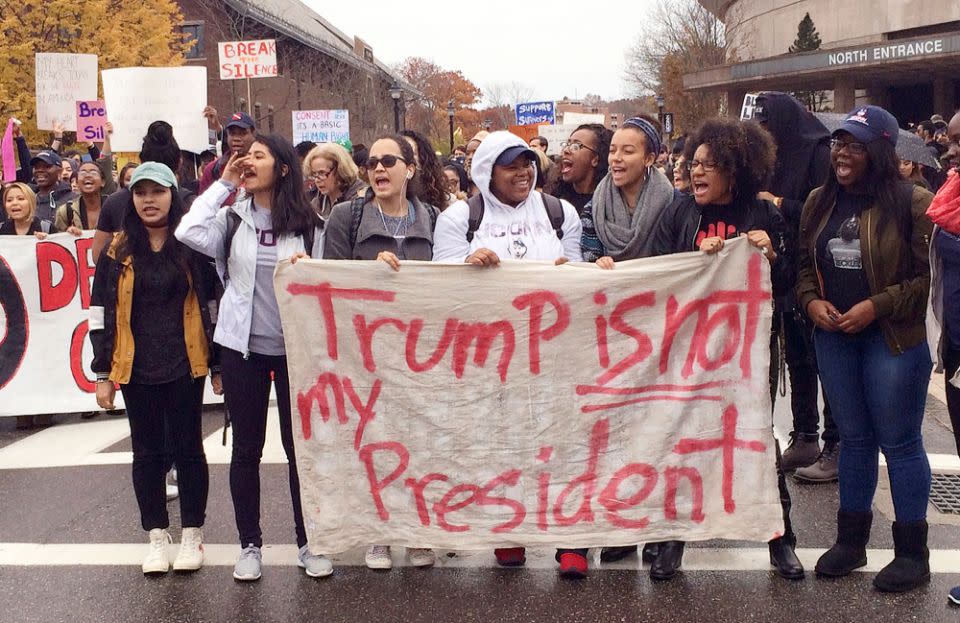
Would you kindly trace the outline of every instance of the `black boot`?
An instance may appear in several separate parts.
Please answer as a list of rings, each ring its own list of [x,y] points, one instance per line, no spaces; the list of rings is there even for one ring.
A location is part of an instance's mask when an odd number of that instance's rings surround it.
[[[668,580],[675,576],[681,565],[685,542],[681,541],[666,541],[659,543],[658,555],[651,565],[650,570],[650,577],[655,580]]]
[[[893,526],[893,535],[895,546],[895,558],[877,574],[873,583],[877,589],[887,592],[906,592],[916,588],[930,580],[929,553],[927,546],[928,523],[924,520],[904,522],[894,521]]]
[[[796,555],[794,542],[792,538],[784,536],[770,541],[768,544],[770,557],[770,562],[775,568],[777,574],[786,579],[795,580],[800,580],[805,577],[805,573],[803,565]]]
[[[840,510],[838,514],[837,525],[837,539],[835,545],[822,555],[815,566],[815,571],[818,576],[835,577],[844,577],[856,569],[865,566],[867,562],[866,553],[866,547],[869,537],[872,520],[872,512],[848,512]]]

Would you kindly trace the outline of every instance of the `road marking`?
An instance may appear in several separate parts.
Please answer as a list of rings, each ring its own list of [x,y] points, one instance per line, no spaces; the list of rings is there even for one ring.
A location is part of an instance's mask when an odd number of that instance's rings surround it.
[[[139,566],[147,550],[147,544],[68,544],[0,543],[0,566]],[[724,548],[688,546],[685,551],[682,568],[687,571],[771,571],[767,547],[736,547]],[[437,568],[496,568],[492,551],[488,550],[457,552],[455,557],[447,557],[448,550],[437,550]],[[205,544],[205,566],[233,567],[239,553],[239,546],[231,544]],[[930,564],[932,573],[960,574],[960,550],[930,550]],[[263,565],[268,566],[291,566],[296,564],[297,550],[296,545],[266,545],[263,549]],[[554,549],[537,547],[527,549],[527,569],[555,569]],[[591,568],[602,570],[636,570],[642,567],[637,556],[613,563],[600,563],[596,557],[599,550],[591,550]],[[858,571],[877,572],[893,559],[893,549],[869,549],[868,565]],[[362,548],[331,557],[335,566],[364,566]],[[824,549],[802,548],[796,552],[806,568],[811,571]],[[400,567],[409,566],[402,548],[396,547],[393,552],[394,566]],[[176,555],[178,545],[168,547],[171,561]]]

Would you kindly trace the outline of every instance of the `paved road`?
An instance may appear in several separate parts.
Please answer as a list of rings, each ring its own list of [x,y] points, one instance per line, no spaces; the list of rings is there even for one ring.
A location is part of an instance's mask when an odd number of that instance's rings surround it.
[[[526,569],[496,569],[491,552],[442,552],[438,567],[428,570],[405,567],[401,549],[393,553],[397,566],[390,572],[372,572],[362,567],[362,551],[349,552],[335,559],[336,571],[330,579],[310,580],[295,565],[292,522],[277,430],[271,430],[264,466],[264,539],[268,542],[263,580],[253,584],[234,583],[230,574],[238,551],[227,484],[228,451],[220,445],[222,415],[215,409],[205,413],[206,448],[211,465],[211,491],[205,535],[208,563],[196,574],[146,578],[138,570],[145,547],[129,475],[130,447],[125,419],[105,416],[83,422],[75,416],[57,416],[55,425],[42,431],[16,432],[12,418],[0,421],[0,623],[303,621],[641,621],[676,622],[711,621],[826,621],[960,621],[960,610],[947,605],[946,592],[960,581],[960,517],[931,512],[930,544],[934,574],[931,585],[907,595],[893,596],[875,593],[870,580],[892,556],[889,496],[881,484],[867,570],[838,581],[816,580],[810,572],[804,582],[787,582],[770,572],[765,547],[754,543],[709,542],[689,545],[682,575],[669,583],[652,583],[636,558],[609,565],[591,564],[591,576],[581,583],[558,580],[551,550],[532,550]],[[833,539],[837,494],[835,485],[805,486],[791,482],[801,557],[809,569]],[[960,473],[940,387],[933,383],[928,402],[924,439],[936,470]],[[779,430],[789,430],[787,400],[779,401],[776,418]],[[172,502],[171,519],[176,522],[176,502]]]

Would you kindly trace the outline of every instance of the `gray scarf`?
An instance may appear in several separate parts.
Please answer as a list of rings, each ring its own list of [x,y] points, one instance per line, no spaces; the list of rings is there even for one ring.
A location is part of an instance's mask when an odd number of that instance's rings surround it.
[[[662,212],[673,200],[674,190],[667,178],[658,169],[650,167],[635,209],[630,213],[621,194],[612,181],[612,176],[608,173],[598,185],[592,200],[593,220],[596,232],[608,255],[617,261],[649,257],[652,253],[655,226]]]

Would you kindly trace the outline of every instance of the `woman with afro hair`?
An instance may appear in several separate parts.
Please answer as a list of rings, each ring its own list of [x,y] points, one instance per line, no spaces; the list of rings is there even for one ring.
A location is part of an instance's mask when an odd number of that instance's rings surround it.
[[[786,259],[785,222],[774,204],[756,197],[766,187],[775,165],[776,148],[772,136],[757,123],[725,119],[712,119],[703,123],[685,145],[684,156],[690,176],[692,195],[677,198],[665,211],[659,221],[653,243],[655,256],[697,250],[710,254],[720,252],[726,240],[745,236],[751,245],[761,249],[771,266],[773,296],[779,296],[793,287],[795,279],[794,263]],[[770,561],[779,575],[788,579],[803,579],[805,570],[794,552],[796,538],[792,530],[789,513],[791,503],[783,472],[780,468],[780,449],[777,445],[778,482],[785,526],[784,535],[769,542]],[[675,575],[681,564],[684,544],[678,540],[660,543],[657,557],[651,565],[650,574],[655,579],[668,579]],[[775,376],[771,374],[771,396],[775,390]],[[771,350],[778,344],[772,338]],[[778,358],[772,352],[771,362]]]

